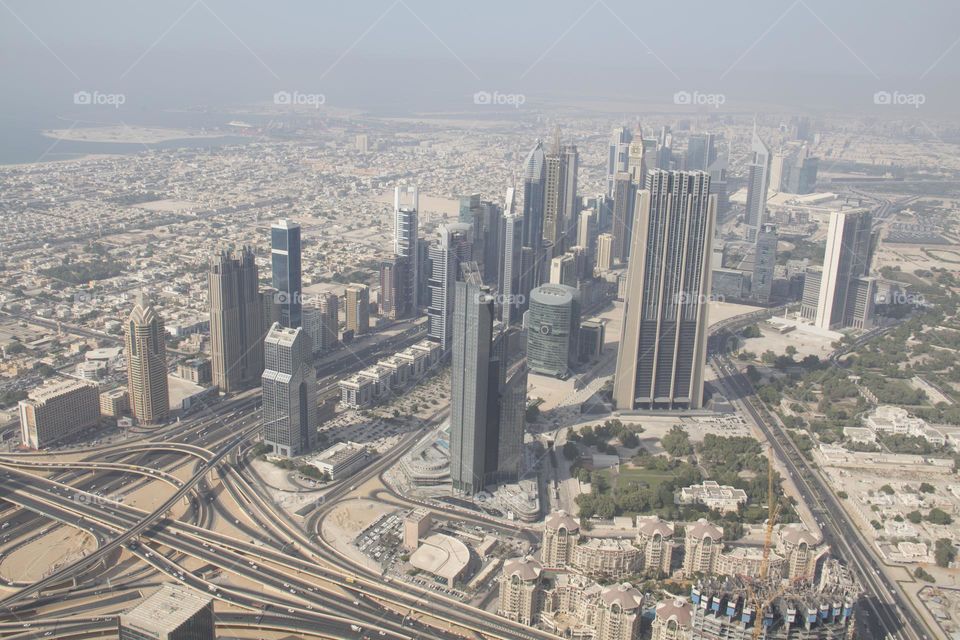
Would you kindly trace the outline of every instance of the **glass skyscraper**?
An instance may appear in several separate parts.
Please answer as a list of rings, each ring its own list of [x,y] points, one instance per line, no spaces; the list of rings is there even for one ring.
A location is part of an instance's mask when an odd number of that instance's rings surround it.
[[[275,302],[280,307],[280,323],[285,327],[297,328],[302,325],[301,241],[301,229],[299,224],[282,218],[271,226],[272,285],[276,289]]]

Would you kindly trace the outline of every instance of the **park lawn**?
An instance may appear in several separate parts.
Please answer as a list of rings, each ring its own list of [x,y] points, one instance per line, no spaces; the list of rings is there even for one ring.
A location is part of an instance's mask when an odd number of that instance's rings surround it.
[[[619,473],[613,468],[606,469],[602,472],[610,485],[619,488],[623,488],[627,487],[632,483],[639,483],[655,489],[660,483],[674,478],[674,474],[668,471],[658,471],[621,465]]]

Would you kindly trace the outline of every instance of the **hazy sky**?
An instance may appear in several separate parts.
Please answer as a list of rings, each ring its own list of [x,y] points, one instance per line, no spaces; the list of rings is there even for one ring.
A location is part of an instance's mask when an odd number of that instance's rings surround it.
[[[470,106],[472,93],[482,90],[525,94],[529,104],[575,99],[630,100],[671,108],[676,91],[724,94],[726,109],[769,103],[797,107],[871,111],[874,92],[924,93],[926,114],[951,114],[960,61],[960,1],[756,0],[661,2],[609,0],[493,1],[375,0],[331,2],[243,2],[220,0],[107,1],[91,0],[0,0],[0,73],[8,109],[26,108],[56,114],[77,90],[125,93],[127,109],[270,101],[275,90],[322,93],[330,105],[373,108],[453,109]]]

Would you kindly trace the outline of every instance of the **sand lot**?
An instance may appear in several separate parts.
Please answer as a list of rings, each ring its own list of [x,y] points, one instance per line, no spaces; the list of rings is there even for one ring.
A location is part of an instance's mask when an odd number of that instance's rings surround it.
[[[84,531],[65,526],[60,526],[30,543],[21,547],[4,557],[0,565],[0,575],[7,580],[31,582],[41,579],[52,569],[69,563],[94,550],[96,546],[93,537]]]

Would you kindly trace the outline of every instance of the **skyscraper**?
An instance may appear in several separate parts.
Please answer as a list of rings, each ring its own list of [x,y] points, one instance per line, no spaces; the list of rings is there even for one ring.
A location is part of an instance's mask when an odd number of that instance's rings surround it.
[[[755,245],[754,264],[751,285],[751,298],[762,303],[769,302],[771,294],[776,263],[777,235],[776,225],[769,223],[762,223],[758,230]]]
[[[816,326],[823,329],[832,329],[852,326],[857,289],[856,280],[868,275],[872,256],[872,214],[866,210],[851,210],[832,213],[828,230],[824,261],[819,291],[819,299],[815,321]]]
[[[637,194],[632,257],[627,274],[627,295],[624,306],[623,332],[619,347],[614,385],[614,401],[619,409],[699,409],[703,400],[703,371],[706,359],[707,325],[707,301],[710,294],[710,255],[716,215],[716,201],[709,193],[710,177],[705,173],[654,170],[648,173],[645,189]]]
[[[346,330],[351,331],[357,336],[367,333],[370,327],[369,318],[370,299],[369,294],[369,287],[364,284],[355,283],[348,285],[345,289],[346,323]]]
[[[498,261],[501,265],[498,276],[498,290],[502,296],[500,321],[507,327],[520,318],[524,301],[530,292],[521,290],[521,264],[522,232],[523,220],[521,216],[509,214],[503,217],[501,229],[501,239],[499,247],[501,255]]]
[[[561,158],[563,165],[563,206],[559,234],[564,250],[575,244],[580,202],[577,192],[578,186],[579,154],[576,145],[563,145],[561,149]]]
[[[570,253],[566,253],[556,257],[551,261],[550,276],[549,283],[564,285],[575,288],[578,282],[577,267],[575,256]]]
[[[165,333],[163,320],[146,300],[141,292],[129,316],[125,329],[125,353],[128,371],[128,395],[133,416],[142,424],[155,424],[165,421],[169,414],[169,402],[165,345]]]
[[[339,325],[339,299],[336,294],[329,292],[325,292],[320,295],[318,303],[318,307],[321,315],[321,351],[326,351],[331,349],[338,343]]]
[[[487,479],[487,449],[491,442],[487,432],[489,403],[488,399],[493,331],[494,299],[484,287],[476,265],[464,265],[464,280],[456,282],[454,308],[452,316],[453,340],[451,378],[450,445],[450,471],[454,491],[469,494],[483,490]]]
[[[613,129],[610,140],[608,153],[606,182],[607,186],[606,193],[607,197],[612,197],[613,193],[613,186],[615,174],[628,170],[628,160],[629,146],[633,139],[631,131],[626,127],[621,126]]]
[[[306,335],[302,328],[287,328],[275,322],[264,340],[264,354],[265,367],[262,377],[262,415],[264,443],[277,455],[292,457],[301,455],[314,447],[317,435],[316,375],[312,363]]]
[[[428,281],[428,339],[438,342],[445,353],[451,348],[454,286],[460,272],[460,265],[469,261],[472,254],[472,242],[471,225],[462,223],[454,223],[440,226],[436,241],[430,245],[428,254],[431,268]]]
[[[614,247],[614,239],[612,234],[606,233],[598,235],[597,246],[597,251],[595,265],[595,270],[600,273],[608,272],[613,268]]]
[[[416,314],[420,304],[419,296],[420,284],[420,246],[418,217],[419,203],[418,189],[416,186],[404,187],[397,186],[395,190],[394,205],[394,255],[407,259],[407,270],[403,279],[398,283],[397,304],[405,313]],[[406,197],[407,203],[402,202]]]
[[[559,142],[559,132],[557,132],[553,147],[545,158],[545,178],[543,216],[543,229],[542,236],[544,241],[556,247],[560,246],[563,231],[566,187],[566,171],[565,156]]]
[[[272,284],[277,291],[277,302],[280,307],[280,321],[282,325],[295,328],[301,326],[302,288],[301,277],[301,228],[299,224],[282,218],[271,227]]]
[[[381,261],[380,266],[380,311],[383,316],[392,319],[400,319],[408,316],[409,310],[405,304],[404,293],[406,287],[409,282],[408,276],[409,264],[406,258],[398,255],[393,258]]]
[[[573,287],[560,284],[546,284],[532,290],[527,319],[527,354],[529,370],[533,372],[556,377],[562,377],[570,374],[570,365],[577,360],[577,340],[580,321],[580,298],[579,291]]]
[[[225,393],[230,393],[257,385],[263,369],[263,305],[254,253],[251,248],[245,247],[238,252],[230,254],[225,251],[218,254],[210,264],[208,272],[208,290],[210,310],[210,330],[212,383]]]
[[[710,133],[696,133],[689,135],[686,156],[686,170],[691,171],[707,171],[709,167],[717,158],[714,135]]]
[[[541,140],[537,140],[534,147],[528,154],[524,162],[523,171],[523,245],[539,251],[544,231],[544,197],[546,160]]]
[[[580,212],[576,240],[576,245],[584,247],[588,257],[592,258],[595,254],[596,250],[596,243],[598,234],[597,213],[591,209],[585,209]]]
[[[464,263],[462,267],[462,279],[455,283],[451,380],[450,469],[454,491],[471,495],[480,491],[488,484],[516,480],[520,468],[526,400],[526,370],[523,361],[510,366],[506,348],[507,337],[494,322],[495,304],[489,288],[483,285],[479,270],[475,263]]]
[[[119,640],[215,640],[216,632],[213,599],[206,594],[175,584],[164,584],[161,588],[142,601],[135,607],[119,616]]]
[[[753,235],[764,221],[764,215],[768,190],[770,186],[771,155],[768,148],[759,136],[755,124],[753,130],[751,152],[751,160],[748,166],[747,183],[747,199],[745,217],[745,222],[747,226],[748,239],[753,239]]]
[[[613,202],[613,228],[611,234],[613,238],[613,259],[623,264],[628,260],[631,250],[631,242],[635,213],[635,201],[637,184],[630,173],[622,172],[615,176]]]

